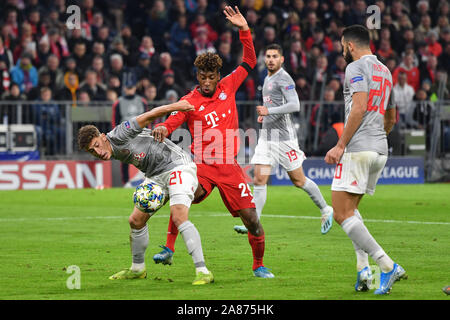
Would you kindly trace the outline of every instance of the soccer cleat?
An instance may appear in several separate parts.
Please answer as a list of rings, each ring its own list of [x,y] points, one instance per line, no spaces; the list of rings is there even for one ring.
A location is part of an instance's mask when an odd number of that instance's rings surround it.
[[[244,226],[240,226],[236,225],[238,226],[234,226],[234,230],[238,233],[243,234],[247,234],[248,232],[247,228]]]
[[[401,279],[407,279],[407,276],[405,270],[399,265],[395,263],[394,262],[394,267],[390,272],[386,273],[382,272],[380,276],[380,286],[379,288],[375,290],[374,294],[381,295],[390,293],[390,291],[395,281],[397,281]]]
[[[324,211],[326,212],[322,214],[321,223],[321,233],[324,234],[328,233],[332,226],[333,220],[333,209],[331,206],[327,206]]]
[[[442,289],[445,294],[450,295],[450,286],[447,286]]]
[[[253,271],[254,275],[254,276],[262,278],[272,278],[276,277],[269,271],[269,269],[263,266],[262,266],[260,267],[259,267]]]
[[[372,276],[371,271],[369,267],[366,267],[357,273],[357,278],[355,286],[355,291],[360,292],[364,292],[369,290],[372,282]]]
[[[172,250],[165,246],[159,246],[164,249],[159,253],[155,254],[153,257],[153,259],[156,264],[161,263],[165,265],[171,265],[173,261],[173,256],[174,252]]]
[[[143,279],[147,277],[147,273],[145,269],[141,271],[137,272],[131,270],[131,268],[127,269],[125,269],[109,277],[110,280],[124,280],[139,279]]]
[[[194,285],[202,285],[215,282],[214,281],[214,277],[211,271],[208,271],[210,272],[206,274],[202,272],[198,272],[193,282],[191,283]]]

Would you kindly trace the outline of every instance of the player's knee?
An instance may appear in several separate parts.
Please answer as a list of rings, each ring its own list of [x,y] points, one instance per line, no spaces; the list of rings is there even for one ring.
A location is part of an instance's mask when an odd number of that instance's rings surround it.
[[[129,218],[128,222],[129,222],[130,227],[134,229],[140,229],[144,227],[146,222],[144,219],[141,219],[137,216],[132,214]]]

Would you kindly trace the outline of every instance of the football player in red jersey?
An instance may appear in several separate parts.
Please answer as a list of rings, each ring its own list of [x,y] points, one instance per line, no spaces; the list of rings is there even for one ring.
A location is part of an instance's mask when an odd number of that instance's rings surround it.
[[[223,202],[233,217],[240,217],[248,230],[248,239],[252,249],[253,257],[253,271],[255,276],[265,278],[275,277],[263,264],[263,260],[265,244],[265,236],[263,228],[258,218],[250,188],[247,183],[244,172],[235,159],[239,150],[239,137],[235,134],[239,128],[235,97],[236,92],[249,73],[255,66],[257,61],[250,30],[245,19],[237,7],[233,8],[227,6],[224,11],[226,18],[235,26],[239,28],[239,35],[243,48],[243,62],[229,75],[220,80],[220,69],[222,65],[222,60],[217,54],[205,53],[197,57],[194,63],[197,69],[198,86],[183,98],[194,106],[195,110],[188,112],[180,112],[171,116],[163,123],[157,125],[153,132],[155,139],[161,141],[169,135],[182,124],[186,121],[193,138],[193,142],[191,147],[198,170],[199,187],[195,193],[194,203],[198,203],[205,199],[215,187],[219,189]],[[153,258],[156,263],[171,264],[174,250],[174,245],[178,230],[170,219],[166,245],[161,253],[156,254]]]

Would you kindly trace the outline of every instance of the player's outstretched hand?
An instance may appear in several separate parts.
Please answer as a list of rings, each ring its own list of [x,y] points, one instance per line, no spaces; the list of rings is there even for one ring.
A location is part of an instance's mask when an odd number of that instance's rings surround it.
[[[338,164],[344,152],[344,148],[338,147],[340,146],[336,146],[334,147],[328,151],[325,157],[325,162],[329,164]]]
[[[242,14],[240,12],[237,6],[236,5],[234,9],[230,6],[226,6],[223,12],[228,20],[234,25],[238,27],[242,30],[246,30],[248,29],[248,25],[246,20]]]
[[[152,134],[155,140],[159,142],[163,142],[164,140],[168,135],[168,131],[166,127],[164,126],[159,126],[154,129],[153,128]]]

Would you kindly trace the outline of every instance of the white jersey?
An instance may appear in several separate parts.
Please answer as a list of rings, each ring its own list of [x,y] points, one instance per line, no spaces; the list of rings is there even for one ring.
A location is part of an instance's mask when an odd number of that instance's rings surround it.
[[[263,118],[261,136],[264,140],[273,141],[288,141],[297,140],[297,136],[291,113],[300,111],[300,105],[294,82],[290,75],[281,67],[276,73],[270,76],[266,76],[263,87],[263,105],[268,108],[269,114]]]
[[[379,61],[375,55],[366,55],[348,65],[345,72],[345,79],[343,91],[345,102],[345,124],[347,124],[349,114],[352,108],[352,97],[354,93],[361,92],[367,92],[368,96],[368,101],[367,110],[364,115],[361,124],[349,142],[346,148],[346,152],[374,151],[380,154],[387,155],[388,150],[386,133],[384,129],[384,115],[386,110],[395,106],[391,105],[393,84],[391,73],[387,67]]]

